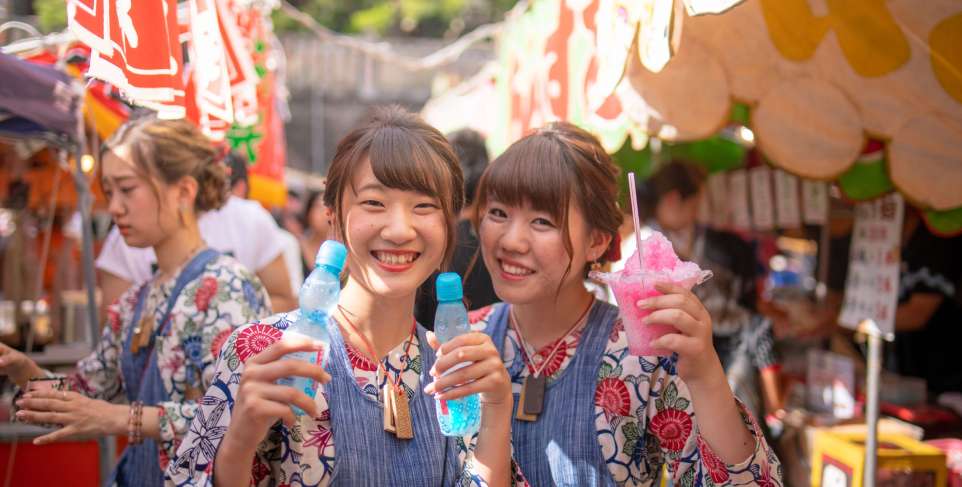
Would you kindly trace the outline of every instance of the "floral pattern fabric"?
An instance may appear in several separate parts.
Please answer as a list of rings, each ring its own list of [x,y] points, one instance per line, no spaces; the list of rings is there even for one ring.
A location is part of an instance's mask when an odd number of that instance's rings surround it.
[[[213,485],[214,462],[219,445],[230,424],[232,410],[246,361],[281,338],[285,329],[298,319],[299,311],[272,316],[236,330],[226,341],[213,377],[213,383],[202,400],[200,409],[166,474],[168,485]],[[316,486],[329,485],[334,471],[336,456],[330,411],[326,394],[320,391],[314,398],[318,413],[317,417],[297,416],[297,422],[289,428],[280,422],[275,423],[257,449],[251,468],[251,485],[259,486],[297,484]],[[380,400],[379,392],[388,379],[392,380],[400,374],[402,386],[410,398],[421,391],[422,359],[416,334],[408,348],[406,340],[393,349],[383,363],[388,372],[387,377],[379,372],[376,364],[359,351],[349,346],[346,350],[355,379],[361,390],[373,400]],[[484,485],[483,479],[473,473],[471,448],[465,446],[474,443],[474,439],[458,440],[460,461],[463,471],[458,485]],[[381,423],[371,427],[381,428]]]
[[[219,349],[235,326],[270,313],[270,302],[267,293],[257,277],[229,256],[220,255],[208,264],[200,276],[185,286],[176,300],[170,316],[169,333],[157,337],[154,349],[162,382],[170,400],[160,404],[160,464],[163,469],[178,446],[199,406],[194,400],[211,382]],[[126,402],[125,387],[120,367],[121,352],[131,327],[140,286],[133,286],[108,308],[107,321],[100,340],[92,354],[79,362],[75,372],[68,379],[71,388],[90,397],[116,403]],[[160,325],[176,280],[172,278],[165,282],[155,283],[153,279],[143,285],[150,287],[144,303],[143,317],[152,314],[155,327]]]
[[[637,357],[628,354],[626,335],[619,319],[612,328],[599,366],[595,394],[595,424],[599,445],[610,474],[618,486],[652,486],[665,466],[675,486],[718,485],[754,485],[781,486],[781,464],[766,442],[759,426],[739,402],[744,422],[755,440],[755,449],[751,456],[738,464],[726,465],[699,435],[689,390],[676,374],[675,359],[667,357]],[[550,382],[558,378],[572,361],[582,333],[577,331],[559,342],[550,343],[534,354],[534,363],[545,359],[557,345],[559,350],[543,372]],[[520,341],[516,332],[509,327],[506,333],[502,356],[511,378],[515,393],[520,393],[524,378],[530,373],[523,363]],[[485,331],[496,307],[502,304],[480,309],[469,314],[473,330]],[[584,326],[598,326],[602,324],[589,322]],[[524,445],[512,445],[516,450]]]

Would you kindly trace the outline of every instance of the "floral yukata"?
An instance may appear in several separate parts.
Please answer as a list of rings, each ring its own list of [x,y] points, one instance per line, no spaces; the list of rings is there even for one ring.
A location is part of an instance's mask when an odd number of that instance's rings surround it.
[[[380,418],[370,424],[339,423],[336,419],[341,412],[332,409],[331,404],[341,399],[329,395],[334,382],[323,386],[316,395],[317,417],[298,416],[295,424],[289,428],[279,421],[272,426],[265,439],[257,448],[251,471],[251,484],[257,486],[296,484],[316,486],[345,483],[344,478],[366,467],[355,458],[344,459],[340,469],[334,440],[355,444],[391,434],[383,431]],[[202,401],[203,405],[166,474],[168,482],[177,485],[213,485],[214,461],[221,442],[230,424],[232,410],[246,361],[282,338],[284,330],[299,318],[299,310],[276,315],[238,329],[227,341],[223,349],[211,387]],[[377,364],[344,342],[332,320],[332,343],[331,360],[343,359],[346,367],[334,368],[333,362],[325,367],[332,375],[333,381],[339,381],[338,371],[352,375],[350,388],[339,390],[380,406],[380,391],[387,381],[401,374],[401,384],[412,404],[423,396],[424,376],[434,356],[425,356],[418,336],[424,333],[421,327],[407,348],[408,339],[389,352],[385,365],[389,377],[379,374]],[[429,414],[421,416],[420,421],[429,421],[437,436],[428,443],[448,442],[456,459],[446,456],[445,465],[399,465],[424,477],[447,468],[447,459],[453,466],[458,485],[484,485],[483,479],[473,473],[472,463],[473,453],[464,439],[445,440],[437,429],[433,398],[427,398],[432,402]],[[415,415],[415,430],[427,431]],[[346,425],[343,432],[338,431],[338,424]],[[419,484],[428,485],[431,481],[423,480]],[[369,465],[373,469],[384,465]]]
[[[231,257],[219,255],[206,265],[198,278],[188,283],[177,298],[170,314],[169,333],[158,335],[154,349],[163,386],[170,400],[160,404],[160,425],[159,462],[163,470],[177,448],[198,408],[194,400],[211,384],[216,360],[221,347],[236,326],[270,313],[270,303],[268,295],[258,278]],[[108,308],[107,320],[101,339],[92,354],[78,363],[76,372],[67,379],[71,388],[92,398],[113,402],[126,402],[125,387],[120,361],[123,345],[133,326],[133,316],[141,286],[133,286]],[[153,313],[153,323],[159,327],[176,280],[172,278],[162,283],[155,283],[153,279],[142,285],[150,287],[145,298],[143,313]]]
[[[546,345],[531,358],[534,367],[538,367],[557,345],[559,349],[541,372],[549,380],[545,408],[551,408],[550,402],[559,400],[558,396],[551,397],[552,388],[572,366],[583,337],[590,331],[599,345],[600,363],[583,368],[585,381],[594,381],[593,415],[597,456],[587,451],[591,446],[584,445],[579,453],[588,461],[576,464],[582,475],[591,462],[607,466],[607,473],[592,471],[587,474],[590,485],[649,486],[655,485],[664,464],[675,486],[716,485],[748,485],[781,486],[781,467],[756,423],[740,404],[745,424],[755,439],[754,452],[740,464],[727,465],[716,456],[708,445],[699,435],[689,391],[675,372],[676,359],[664,357],[636,357],[628,354],[626,335],[614,307],[599,301],[594,304],[586,324],[567,337]],[[516,398],[529,372],[523,361],[519,337],[507,323],[507,305],[501,303],[471,312],[470,319],[475,330],[503,336],[502,357],[512,380]],[[514,450],[522,471],[533,486],[539,483],[533,471],[542,471],[541,483],[550,484],[549,475],[560,484],[558,470],[552,465],[550,474],[546,473],[545,462],[551,463],[573,452],[551,453],[567,440],[550,435],[545,445],[526,445],[518,443],[519,430],[528,426],[516,419],[513,424]],[[572,418],[577,414],[577,398],[571,397],[564,400]],[[545,449],[535,452],[531,463],[525,463],[521,448]],[[589,409],[584,417],[588,423],[593,412]]]

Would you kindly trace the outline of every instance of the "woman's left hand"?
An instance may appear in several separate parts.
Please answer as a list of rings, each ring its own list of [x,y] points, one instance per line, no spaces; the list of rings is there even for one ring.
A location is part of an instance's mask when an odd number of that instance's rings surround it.
[[[644,325],[655,324],[662,324],[674,326],[679,332],[665,335],[651,342],[652,347],[667,349],[678,354],[677,370],[680,377],[687,383],[693,383],[705,378],[715,378],[722,369],[721,364],[713,345],[711,316],[699,299],[689,290],[681,286],[669,283],[660,283],[655,286],[663,295],[642,300],[636,303],[642,309],[653,310],[643,321]]]
[[[480,392],[482,405],[513,407],[513,400],[510,379],[501,357],[489,336],[479,332],[471,332],[457,337],[441,345],[433,333],[428,333],[428,342],[438,353],[438,357],[430,373],[436,379],[424,389],[425,393],[435,395],[440,400],[453,400]],[[470,364],[445,375],[445,372],[464,361]]]
[[[70,391],[45,390],[26,393],[16,404],[22,409],[15,414],[18,420],[35,424],[53,424],[61,426],[57,430],[34,440],[35,446],[69,440],[86,439],[115,434],[123,434],[126,430],[128,407],[124,405],[116,405],[100,400],[92,399],[78,393]]]

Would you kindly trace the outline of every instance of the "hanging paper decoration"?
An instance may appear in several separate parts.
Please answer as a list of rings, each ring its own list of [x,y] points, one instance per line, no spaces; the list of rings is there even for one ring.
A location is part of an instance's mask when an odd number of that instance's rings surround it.
[[[247,30],[243,32],[238,23],[238,17],[244,15],[244,9],[236,8],[236,3],[229,0],[216,0],[216,4],[218,24],[223,42],[226,65],[230,83],[233,108],[234,122],[245,126],[257,123],[257,90],[258,76],[255,70],[251,50],[252,46],[250,40],[254,33],[250,29],[252,25],[247,25]],[[247,8],[248,12],[253,9]]]
[[[798,181],[797,177],[782,170],[776,169],[774,172],[776,203],[776,213],[778,226],[784,229],[791,229],[801,227],[801,217],[799,205],[798,185]]]
[[[189,48],[191,68],[190,73],[191,93],[192,103],[196,103],[198,124],[203,132],[214,141],[222,141],[234,120],[234,115],[230,81],[223,37],[220,30],[216,6],[214,0],[189,0],[190,22],[190,35]]]
[[[284,169],[286,158],[286,144],[281,116],[278,104],[277,73],[269,67],[280,65],[273,57],[279,55],[270,47],[277,44],[262,15],[246,15],[257,10],[252,9],[237,15],[237,24],[246,42],[246,47],[252,55],[252,66],[256,80],[256,118],[253,124],[245,125],[236,120],[227,135],[227,140],[231,147],[245,154],[251,165],[249,169],[250,197],[268,206],[280,206],[285,203],[287,194],[284,176]]]
[[[732,212],[728,178],[725,173],[716,173],[709,176],[707,183],[710,199],[711,197],[712,223],[714,227],[723,229],[730,227]]]
[[[179,118],[184,116],[183,98],[184,94],[183,64],[177,26],[177,5],[175,0],[161,0],[154,2],[145,2],[90,0],[71,0],[68,5],[68,24],[73,32],[93,49],[87,75],[106,81],[117,87],[133,102],[156,109],[162,118]]]
[[[819,225],[825,224],[828,219],[829,203],[828,184],[822,181],[816,181],[804,179],[802,183],[803,219],[806,224]]]
[[[771,169],[765,164],[749,169],[753,225],[756,230],[771,230],[774,226],[774,202],[771,178]]]
[[[748,173],[743,169],[734,170],[729,173],[729,187],[730,193],[729,197],[731,201],[732,225],[735,230],[751,231],[751,216],[749,206],[749,194]]]

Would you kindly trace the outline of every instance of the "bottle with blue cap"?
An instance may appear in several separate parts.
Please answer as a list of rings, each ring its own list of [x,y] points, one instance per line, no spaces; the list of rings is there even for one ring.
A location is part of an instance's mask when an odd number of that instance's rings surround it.
[[[314,268],[301,287],[299,294],[300,315],[298,319],[284,331],[285,336],[299,335],[308,337],[325,345],[323,350],[315,352],[296,352],[286,355],[285,359],[301,360],[322,366],[326,365],[331,341],[328,326],[328,320],[338,304],[340,288],[340,274],[344,266],[347,254],[347,248],[339,242],[327,239],[321,246],[316,257]],[[290,386],[302,391],[313,399],[316,393],[316,385],[314,380],[304,377],[293,376],[279,379],[277,384]],[[291,406],[296,415],[306,414],[299,407]]]
[[[440,342],[445,343],[460,335],[471,332],[466,308],[463,303],[463,293],[461,277],[455,272],[441,273],[436,280],[436,290],[438,305],[436,312],[434,332]],[[479,394],[474,394],[455,400],[437,401],[436,408],[440,430],[445,436],[465,436],[473,434],[479,430],[481,413]],[[446,371],[445,375],[471,364],[461,363]]]

